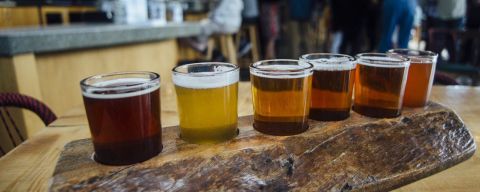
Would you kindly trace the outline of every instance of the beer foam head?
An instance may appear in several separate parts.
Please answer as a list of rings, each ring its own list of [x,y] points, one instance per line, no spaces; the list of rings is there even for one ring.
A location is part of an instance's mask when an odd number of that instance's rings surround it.
[[[355,60],[356,59],[348,55],[339,54],[323,53],[312,53],[310,54],[306,54],[301,56],[299,59],[304,61],[309,62],[314,65],[314,70],[333,71],[341,71],[354,69],[356,65]]]
[[[193,64],[189,64],[184,66],[180,66],[173,69],[173,75],[172,80],[175,85],[187,88],[199,89],[203,89],[223,87],[239,82],[239,70],[238,66],[232,64],[224,63],[195,63]]]
[[[253,75],[268,78],[276,78],[280,79],[291,78],[300,78],[308,76],[312,74],[313,65],[305,61],[294,60],[280,59],[274,60],[268,60],[260,61],[255,63],[250,66],[250,73]]]
[[[410,59],[407,58],[399,55],[389,55],[381,53],[369,53],[367,54],[359,54],[355,57],[357,57],[358,64],[376,67],[387,68],[404,68],[409,66],[410,64]]]
[[[114,99],[132,97],[141,95],[149,93],[159,89],[160,85],[158,81],[153,82],[149,79],[141,78],[123,78],[119,79],[115,79],[97,82],[92,83],[87,86],[82,87],[83,90],[82,93],[85,97],[100,99]]]
[[[395,55],[395,54],[407,57],[411,60],[412,63],[425,64],[435,64],[437,60],[438,56],[438,54],[430,51],[426,51],[409,49],[392,49],[387,52],[387,54],[391,55]]]

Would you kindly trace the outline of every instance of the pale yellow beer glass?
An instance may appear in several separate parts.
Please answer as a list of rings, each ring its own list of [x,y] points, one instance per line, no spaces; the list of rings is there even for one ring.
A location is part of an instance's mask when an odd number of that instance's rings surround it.
[[[194,63],[175,67],[173,70],[173,79],[177,96],[178,111],[180,123],[180,137],[189,142],[203,144],[222,142],[233,138],[238,134],[237,123],[238,115],[237,111],[238,95],[239,67],[235,65],[227,63]]]

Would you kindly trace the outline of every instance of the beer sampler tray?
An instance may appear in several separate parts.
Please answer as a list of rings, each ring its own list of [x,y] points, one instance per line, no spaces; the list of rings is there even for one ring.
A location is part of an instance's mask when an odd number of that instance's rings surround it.
[[[239,118],[240,135],[229,142],[212,145],[203,145],[189,144],[178,138],[178,127],[163,127],[163,151],[157,156],[142,163],[126,166],[108,166],[96,163],[91,159],[93,148],[90,139],[74,141],[66,145],[59,159],[50,184],[50,191],[220,191],[230,190],[255,191],[287,191],[291,190],[314,191],[384,191],[399,187],[439,172],[470,158],[476,150],[474,139],[465,125],[455,112],[439,104],[431,103],[423,109],[404,109],[402,117],[387,119],[368,118],[352,112],[351,117],[347,120],[335,122],[326,122],[310,121],[310,129],[304,133],[292,136],[270,136],[259,133],[252,128],[253,117],[249,116]]]

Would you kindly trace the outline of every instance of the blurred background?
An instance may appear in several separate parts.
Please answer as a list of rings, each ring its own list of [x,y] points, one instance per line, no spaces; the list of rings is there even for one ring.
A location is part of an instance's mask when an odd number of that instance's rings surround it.
[[[83,106],[78,82],[85,77],[101,73],[132,70],[154,71],[162,76],[162,94],[173,94],[166,83],[171,81],[171,70],[174,66],[192,62],[219,61],[237,64],[241,67],[242,80],[249,80],[248,67],[252,62],[264,59],[283,58],[297,58],[303,54],[317,52],[329,52],[353,55],[363,52],[384,52],[392,48],[407,48],[433,51],[440,54],[434,83],[438,85],[462,85],[475,86],[479,84],[480,64],[480,0],[46,0],[45,0],[0,0],[0,92],[13,92],[31,96],[46,104],[58,115],[65,115],[71,107]],[[16,132],[27,137],[44,127],[39,119],[28,111],[12,110],[12,115],[20,127],[27,127]],[[21,138],[13,137],[14,142],[0,143],[7,150],[18,144]],[[0,128],[0,141],[10,135]]]
[[[0,29],[7,29],[30,26],[48,26],[88,24],[105,24],[128,25],[147,22],[166,23],[198,22],[208,20],[216,25],[199,37],[179,40],[179,63],[208,60],[233,62],[245,67],[252,62],[260,59],[283,58],[298,58],[301,54],[315,52],[329,52],[353,55],[362,52],[382,52],[395,47],[428,50],[440,53],[438,70],[447,73],[459,83],[466,85],[478,85],[478,66],[480,61],[479,44],[480,0],[298,0],[234,0],[228,1],[210,0],[3,0],[0,3]],[[228,48],[220,49],[223,47],[234,46],[236,53],[232,53]],[[228,37],[216,38],[217,34],[227,34]],[[234,45],[225,43],[231,37]]]

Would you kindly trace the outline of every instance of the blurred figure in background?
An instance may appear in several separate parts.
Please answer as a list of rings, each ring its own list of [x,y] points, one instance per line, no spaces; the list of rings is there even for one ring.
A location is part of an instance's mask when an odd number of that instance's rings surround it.
[[[260,13],[258,2],[258,0],[243,0],[244,6],[244,8],[242,12],[242,26],[254,25],[258,25],[258,18]],[[240,41],[240,45],[238,45],[238,57],[242,57],[248,53],[251,50],[252,46],[251,42],[248,41],[246,37],[243,36],[241,40]]]
[[[259,9],[258,0],[243,0],[244,6],[244,8],[242,12],[243,22],[243,23],[250,24],[256,24],[259,16]]]
[[[345,21],[348,15],[348,10],[344,8],[348,5],[346,5],[346,1],[342,0],[329,0],[328,3],[330,7],[331,13],[331,19],[330,26],[332,34],[332,43],[330,51],[332,53],[339,53],[340,51],[340,46],[343,40],[343,30],[345,27]]]
[[[378,29],[379,17],[381,13],[380,4],[382,3],[378,0],[357,0],[353,1],[349,0],[331,0],[330,3],[332,13],[331,26],[333,33],[332,52],[353,55],[366,51],[372,51],[376,48],[378,41]],[[339,45],[338,50],[336,47]]]
[[[383,4],[382,15],[382,29],[379,47],[377,51],[382,53],[387,51],[392,48],[392,36],[398,25],[398,35],[397,48],[407,48],[408,44],[411,34],[411,30],[413,26],[417,3],[417,0],[384,0]]]
[[[464,25],[464,21],[466,13],[466,0],[422,0],[422,5],[431,6],[428,7],[427,16],[428,27],[431,28],[456,29],[462,29]]]
[[[370,0],[331,0],[330,2],[332,13],[332,27],[333,31],[341,32],[341,41],[339,49],[339,52],[343,54],[355,55],[361,51],[362,41],[361,43],[362,28],[366,22],[367,12],[366,5],[369,4]]]
[[[300,56],[305,53],[313,52],[313,37],[310,35],[313,30],[310,25],[312,20],[312,16],[314,5],[314,0],[288,0],[288,5],[290,16],[291,22],[289,23],[290,29],[292,33],[290,36],[290,40],[292,41],[292,53],[291,57],[296,58]]]
[[[379,29],[380,18],[382,13],[382,1],[380,0],[369,0],[366,8],[366,14],[365,23],[366,35],[368,43],[367,51],[372,52],[376,50],[378,45],[380,32]]]
[[[466,21],[465,26],[466,30],[475,31],[479,31],[480,29],[480,0],[468,0],[467,2],[467,6]],[[471,61],[475,62],[479,62],[480,60],[480,47],[475,47],[474,42],[472,41],[466,41],[463,45],[463,50],[472,50],[463,52],[462,59],[463,62]]]
[[[264,59],[272,59],[276,58],[275,43],[279,36],[280,30],[279,4],[279,0],[263,0],[262,2],[260,15],[262,36],[266,39],[265,48],[264,47],[265,54]]]
[[[346,11],[344,17],[343,24],[341,24],[342,29],[341,30],[343,34],[343,38],[342,42],[340,46],[340,53],[345,54],[351,55],[355,55],[361,52],[362,46],[363,45],[362,40],[362,30],[365,25],[367,16],[367,10],[366,8],[370,2],[370,0],[353,0],[355,1],[347,0],[332,0],[332,3],[336,1],[343,1],[343,11]]]
[[[208,42],[208,38],[213,34],[232,34],[237,32],[240,28],[242,21],[243,0],[220,0],[214,10],[210,12],[208,18],[201,21],[202,27],[202,31],[201,35],[195,38],[190,39],[189,44],[196,50],[202,52],[206,52]]]
[[[460,30],[464,28],[465,19],[466,13],[466,0],[422,0],[422,5],[427,7],[425,7],[427,15],[427,31],[433,28],[437,29],[452,30]],[[450,35],[446,34],[441,36],[435,36],[436,45],[440,46],[431,47],[428,43],[426,48],[435,52],[440,53],[445,47],[449,54],[455,54],[455,44],[452,36]]]
[[[470,30],[480,30],[480,0],[468,0],[467,8],[466,23],[466,28]]]

